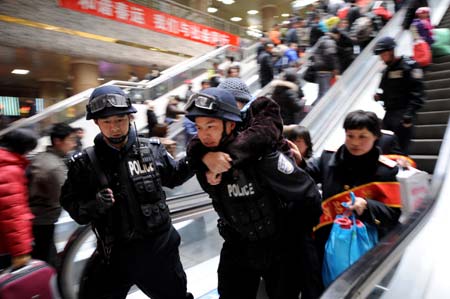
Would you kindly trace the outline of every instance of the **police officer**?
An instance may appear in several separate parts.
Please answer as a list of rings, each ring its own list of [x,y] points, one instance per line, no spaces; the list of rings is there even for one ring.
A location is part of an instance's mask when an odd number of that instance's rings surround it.
[[[383,101],[386,112],[383,122],[383,128],[392,131],[398,136],[401,149],[404,153],[408,154],[408,147],[412,134],[413,124],[417,109],[421,108],[424,103],[425,98],[423,84],[423,72],[416,62],[410,58],[402,56],[399,57],[395,56],[394,51],[396,44],[392,37],[383,37],[375,44],[374,53],[379,56],[387,66],[383,73],[379,88],[383,91],[374,96],[375,101]]]
[[[261,276],[265,279],[267,293],[271,299],[297,299],[303,283],[311,283],[300,276],[300,269],[305,266],[302,256],[302,251],[309,240],[312,228],[318,221],[321,212],[320,195],[312,179],[296,166],[292,160],[278,151],[273,151],[268,154],[258,157],[244,165],[236,166],[212,178],[207,178],[207,168],[196,169],[197,177],[203,189],[211,196],[214,207],[219,216],[218,225],[219,232],[225,241],[221,252],[218,273],[218,290],[221,299],[255,299]],[[210,151],[226,151],[226,147],[236,136],[236,124],[242,121],[235,99],[228,91],[217,88],[209,88],[191,97],[186,106],[187,117],[196,123],[199,140]],[[318,271],[317,255],[307,261],[313,266],[305,271],[310,275],[313,271]]]
[[[130,100],[120,88],[115,86],[103,86],[95,89],[91,95],[87,107],[87,119],[93,119],[101,132],[95,137],[94,146],[72,157],[69,166],[68,177],[62,188],[61,204],[79,224],[91,224],[97,238],[97,248],[87,265],[82,278],[79,298],[125,298],[131,286],[135,284],[150,298],[170,299],[194,298],[186,292],[186,276],[181,264],[178,249],[180,242],[180,236],[171,224],[170,215],[162,185],[172,187],[179,185],[191,177],[192,173],[185,159],[175,162],[157,139],[149,139],[137,138],[136,132],[131,126],[131,114],[136,112]]]

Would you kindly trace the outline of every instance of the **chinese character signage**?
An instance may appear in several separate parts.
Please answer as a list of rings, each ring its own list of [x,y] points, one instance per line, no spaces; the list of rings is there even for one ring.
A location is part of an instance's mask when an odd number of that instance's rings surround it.
[[[183,19],[155,10],[149,8],[125,1],[113,0],[59,0],[60,6],[66,8],[110,19],[116,21],[171,35],[214,46],[230,44],[235,45],[239,45],[239,37],[228,33]]]

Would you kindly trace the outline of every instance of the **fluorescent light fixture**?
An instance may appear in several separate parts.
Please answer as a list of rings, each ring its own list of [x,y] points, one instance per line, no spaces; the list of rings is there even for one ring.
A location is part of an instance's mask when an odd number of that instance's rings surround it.
[[[223,0],[221,1],[223,4],[230,5],[232,4],[236,1],[233,0]]]
[[[218,9],[214,7],[208,7],[207,10],[208,13],[214,13],[218,11]]]
[[[283,24],[289,24],[291,22],[287,20],[286,20],[281,23]]]
[[[96,79],[99,81],[104,81],[105,79],[100,77]]]
[[[242,20],[242,18],[240,17],[233,17],[229,19],[234,22],[238,22]]]
[[[283,17],[289,17],[290,14],[288,13],[284,13],[280,15]]]
[[[27,74],[31,71],[24,69],[15,69],[11,72],[12,74],[25,75]]]
[[[250,10],[246,12],[249,14],[252,15],[258,14],[258,11],[256,10]]]

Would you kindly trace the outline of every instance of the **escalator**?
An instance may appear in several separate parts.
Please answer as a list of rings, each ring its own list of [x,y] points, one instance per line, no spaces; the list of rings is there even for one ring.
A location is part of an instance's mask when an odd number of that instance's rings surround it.
[[[424,78],[427,100],[423,108],[417,114],[417,118],[414,135],[411,144],[410,155],[416,161],[419,168],[431,173],[433,173],[444,134],[447,128],[447,121],[450,115],[450,56],[444,56],[433,59],[433,64],[426,69]],[[448,9],[438,27],[441,28],[448,28],[450,23],[450,12]]]

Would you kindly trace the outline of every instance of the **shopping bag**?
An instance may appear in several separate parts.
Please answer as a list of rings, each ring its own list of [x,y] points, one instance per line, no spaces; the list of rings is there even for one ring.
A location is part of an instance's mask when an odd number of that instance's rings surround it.
[[[334,221],[329,237],[325,246],[325,251],[322,269],[322,276],[325,287],[329,286],[337,277],[355,262],[378,242],[378,235],[375,227],[366,225],[359,220],[358,221],[353,214],[350,216],[338,215]],[[354,201],[354,194],[351,199]]]
[[[414,59],[420,66],[425,67],[431,64],[432,60],[431,48],[430,47],[424,40],[420,39],[418,39],[414,44],[413,53],[413,57]]]
[[[427,172],[421,171],[413,167],[409,167],[406,169],[401,168],[396,176],[396,178],[400,184],[400,191],[402,203],[402,214],[399,222],[404,222],[422,203],[428,193],[430,186],[430,176]]]

